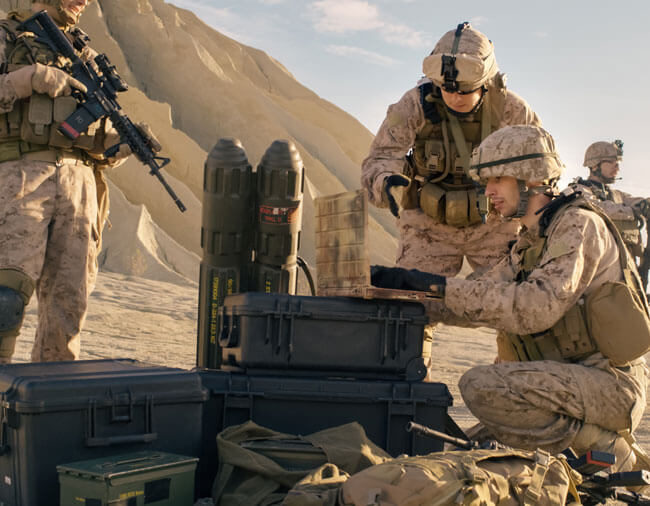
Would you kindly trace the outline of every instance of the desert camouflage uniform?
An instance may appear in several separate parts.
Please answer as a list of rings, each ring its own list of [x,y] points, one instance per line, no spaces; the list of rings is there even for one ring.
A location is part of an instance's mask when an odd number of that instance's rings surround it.
[[[94,286],[98,269],[97,260],[101,233],[108,210],[108,198],[104,176],[89,156],[77,149],[61,150],[51,149],[29,153],[21,159],[0,162],[0,271],[16,271],[29,277],[34,283],[38,302],[38,325],[32,353],[32,361],[74,360],[79,358],[80,346],[79,336],[86,314],[88,298]],[[19,99],[6,74],[0,74],[0,114],[10,112]],[[9,362],[16,342],[5,338],[0,353],[0,362]],[[5,62],[6,32],[0,28],[0,66]],[[81,58],[87,59],[96,54],[87,47]],[[114,139],[115,131],[103,134]],[[102,169],[110,165],[103,162]]]
[[[507,254],[509,242],[515,238],[519,223],[515,220],[505,220],[495,215],[489,215],[487,223],[458,228],[444,224],[437,224],[419,208],[401,210],[398,222],[400,236],[397,261],[397,265],[406,268],[413,268],[448,276],[454,276],[461,270],[464,255],[474,269],[491,267]],[[362,164],[362,186],[368,189],[370,201],[379,207],[387,207],[388,203],[383,190],[384,179],[393,174],[402,174],[406,155],[413,145],[417,134],[425,125],[425,118],[420,99],[420,90],[416,87],[405,94],[399,101],[388,108],[387,115],[373,142],[368,156]],[[498,128],[518,124],[542,125],[539,118],[523,99],[507,89],[502,119]],[[461,122],[474,119],[470,116],[466,118],[459,118]]]
[[[643,245],[640,231],[643,226],[642,215],[647,205],[647,199],[640,197],[634,197],[627,193],[614,189],[610,185],[587,179],[577,178],[569,185],[574,189],[590,200],[610,218],[617,226],[629,250],[634,256],[639,257],[643,255]]]
[[[571,445],[582,427],[593,426],[610,431],[614,440],[617,431],[637,428],[646,405],[647,369],[643,357],[621,367],[614,367],[600,352],[576,363],[565,363],[553,361],[509,362],[472,368],[464,374],[459,383],[461,393],[469,409],[487,428],[489,433],[505,444],[530,449],[540,447],[551,452],[557,452]],[[603,220],[592,212],[571,206],[557,216],[548,231],[546,252],[525,281],[516,281],[521,259],[516,251],[538,239],[538,227],[523,231],[508,257],[474,281],[455,278],[447,279],[444,305],[432,303],[438,319],[457,324],[470,322],[521,335],[544,331],[554,325],[580,298],[607,282],[622,279],[616,243]]]

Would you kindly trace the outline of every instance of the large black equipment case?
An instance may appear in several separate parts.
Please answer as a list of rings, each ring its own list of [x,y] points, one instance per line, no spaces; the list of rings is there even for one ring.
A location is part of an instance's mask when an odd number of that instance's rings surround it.
[[[47,363],[19,364],[0,366],[1,415],[0,440],[0,504],[4,506],[51,506],[58,503],[59,487],[56,466],[64,463],[139,451],[156,450],[196,457],[201,455],[201,427],[204,405],[209,396],[197,372],[149,365],[126,359]]]
[[[221,329],[219,335],[222,357],[222,369],[244,371],[257,374],[298,374],[302,376],[348,376],[381,379],[419,381],[425,377],[426,369],[422,355],[424,327],[428,322],[423,305],[418,303],[401,301],[367,300],[355,298],[296,296],[284,294],[249,292],[226,297],[220,312]]]
[[[305,435],[320,430],[355,421],[361,424],[371,440],[394,456],[402,454],[421,455],[443,450],[443,442],[419,436],[405,430],[407,423],[413,421],[444,432],[457,427],[447,415],[447,408],[452,405],[452,397],[445,384],[398,381],[381,381],[252,375],[205,369],[201,374],[203,385],[211,391],[204,415],[204,455],[202,463],[208,474],[216,475],[216,435],[226,427],[252,420],[259,425],[285,433]]]

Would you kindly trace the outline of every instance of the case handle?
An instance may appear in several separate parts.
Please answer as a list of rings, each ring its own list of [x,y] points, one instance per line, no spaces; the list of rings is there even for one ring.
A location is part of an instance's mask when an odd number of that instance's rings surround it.
[[[86,447],[102,447],[123,444],[144,443],[148,443],[157,440],[157,433],[144,433],[142,434],[137,434],[120,436],[100,437],[86,437]]]
[[[87,419],[85,439],[85,445],[88,447],[101,447],[124,444],[143,443],[148,443],[157,440],[158,436],[153,430],[153,397],[147,395],[145,405],[145,433],[100,437],[97,434],[97,401],[91,398],[87,411]],[[112,417],[112,423],[121,422],[131,422],[131,416],[115,417],[115,401],[114,399],[111,407]],[[130,407],[130,411],[132,411],[132,402],[129,395]]]

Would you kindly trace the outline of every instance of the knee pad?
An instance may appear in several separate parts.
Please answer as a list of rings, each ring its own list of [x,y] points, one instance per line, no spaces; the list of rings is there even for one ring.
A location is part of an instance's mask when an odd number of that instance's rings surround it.
[[[7,336],[13,336],[17,335],[24,319],[25,302],[23,297],[19,291],[7,286],[0,286],[0,338]]]
[[[29,301],[34,290],[34,283],[32,279],[20,270],[14,269],[0,269],[0,339],[9,338],[17,336],[23,321],[25,308]],[[0,344],[0,355],[4,355],[2,342]]]

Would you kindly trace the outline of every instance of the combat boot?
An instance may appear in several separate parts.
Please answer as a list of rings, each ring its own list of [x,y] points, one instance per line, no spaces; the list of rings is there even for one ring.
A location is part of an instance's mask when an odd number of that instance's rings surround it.
[[[602,451],[613,454],[617,461],[607,471],[611,473],[635,470],[636,456],[630,445],[622,436],[615,432],[607,430],[593,424],[585,423],[577,433],[570,446],[579,457],[590,450]]]

